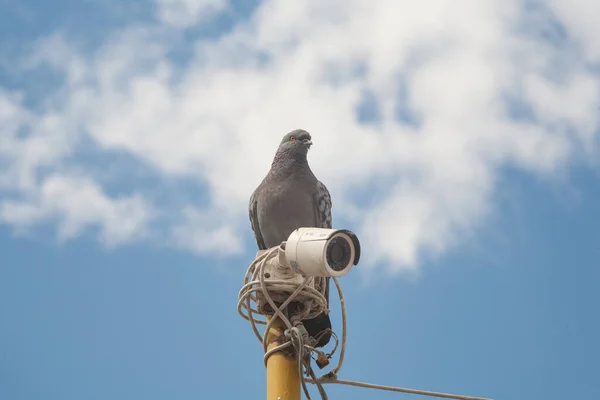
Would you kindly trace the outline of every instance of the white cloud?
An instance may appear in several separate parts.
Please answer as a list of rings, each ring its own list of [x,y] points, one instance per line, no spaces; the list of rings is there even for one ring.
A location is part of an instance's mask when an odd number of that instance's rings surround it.
[[[548,3],[556,15],[564,25],[568,32],[576,41],[579,45],[583,47],[584,53],[589,59],[597,62],[600,58],[600,27],[597,23],[596,17],[600,11],[600,4],[596,2],[584,0],[576,0],[572,1],[562,0],[551,0]]]
[[[131,28],[115,34],[92,54],[85,54],[54,36],[46,45],[47,55],[55,45],[66,58],[38,57],[38,63],[47,60],[66,74],[65,86],[56,94],[49,92],[43,112],[27,109],[10,95],[4,95],[17,110],[0,112],[3,131],[14,132],[21,126],[36,126],[29,138],[11,138],[10,167],[29,172],[29,187],[35,183],[35,165],[60,165],[66,153],[77,152],[77,143],[83,136],[94,141],[102,151],[124,151],[161,172],[167,179],[196,178],[209,187],[207,204],[185,204],[183,215],[167,219],[167,233],[178,246],[202,252],[229,247],[240,251],[240,234],[250,234],[246,208],[248,196],[266,172],[279,139],[285,132],[302,126],[313,134],[315,145],[309,156],[314,172],[327,184],[334,198],[334,220],[351,220],[365,243],[365,255],[372,263],[390,261],[392,270],[415,269],[425,252],[434,256],[459,243],[459,234],[473,232],[493,209],[499,171],[506,164],[548,177],[567,163],[596,155],[599,78],[588,67],[599,49],[591,28],[577,27],[578,13],[567,13],[564,22],[575,40],[556,45],[546,41],[540,31],[552,29],[549,9],[544,13],[530,11],[517,0],[431,0],[419,3],[351,1],[324,2],[318,1],[290,2],[263,1],[253,16],[216,40],[196,39],[189,64],[178,65],[167,57],[168,48],[178,39],[172,28],[192,25],[203,8],[187,9],[186,2],[159,3],[158,12],[164,25]],[[355,113],[365,89],[375,94],[381,117],[377,124],[360,124]],[[369,209],[361,209],[356,199],[366,196],[365,187],[377,189]],[[110,219],[101,208],[94,208],[95,223]],[[74,213],[65,220],[90,222],[90,215]],[[416,121],[409,124],[396,118],[400,108]],[[19,212],[36,221],[36,204]],[[583,52],[579,58],[565,51],[565,47]],[[188,10],[175,18],[168,10]],[[5,221],[19,226],[26,218]],[[516,105],[523,118],[512,118]],[[551,5],[557,10],[564,4],[556,0]],[[177,215],[169,208],[161,213]]]
[[[201,253],[210,251],[218,255],[238,253],[242,250],[242,244],[240,238],[235,232],[233,228],[220,218],[219,213],[213,211],[199,210],[194,207],[188,206],[182,210],[180,222],[175,223],[171,231],[171,238],[176,246],[188,250]]]
[[[228,2],[225,0],[155,0],[158,10],[158,17],[163,23],[180,27],[185,27],[193,25],[201,21],[205,21],[224,9]]]
[[[100,236],[103,242],[108,246],[141,239],[145,234],[150,214],[149,206],[138,196],[134,196],[110,199],[96,183],[84,178],[60,176],[50,176],[43,182],[39,191],[34,198],[18,201],[4,201],[0,208],[0,218],[6,222],[24,229],[43,220],[54,218],[59,219],[58,235],[61,240],[66,240],[81,234],[84,229],[89,226],[97,226],[100,230]]]

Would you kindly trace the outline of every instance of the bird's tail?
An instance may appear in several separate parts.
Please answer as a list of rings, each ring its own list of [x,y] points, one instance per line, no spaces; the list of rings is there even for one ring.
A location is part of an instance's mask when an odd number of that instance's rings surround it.
[[[303,322],[305,328],[310,336],[317,339],[317,343],[315,347],[323,347],[328,344],[332,335],[331,332],[332,326],[330,318],[328,314],[322,313],[314,318],[305,320]],[[329,294],[330,278],[326,278],[325,296],[328,308],[329,308]]]

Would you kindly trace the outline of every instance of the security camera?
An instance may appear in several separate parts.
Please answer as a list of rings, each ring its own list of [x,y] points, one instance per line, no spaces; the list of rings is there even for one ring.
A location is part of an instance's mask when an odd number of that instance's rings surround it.
[[[352,267],[358,263],[360,256],[360,244],[358,238],[353,232],[343,229],[309,228],[299,228],[292,232],[285,243],[285,257],[290,267],[297,273],[305,276],[338,277],[345,275]]]

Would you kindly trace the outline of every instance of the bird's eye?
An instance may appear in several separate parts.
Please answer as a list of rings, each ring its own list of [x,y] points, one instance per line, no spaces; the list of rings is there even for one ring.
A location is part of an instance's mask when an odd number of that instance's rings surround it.
[[[294,141],[297,139],[293,136],[291,136],[290,139],[290,141]]]

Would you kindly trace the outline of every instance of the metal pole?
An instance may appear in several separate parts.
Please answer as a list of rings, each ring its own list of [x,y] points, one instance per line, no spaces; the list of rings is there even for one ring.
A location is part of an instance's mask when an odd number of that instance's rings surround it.
[[[300,400],[300,382],[297,358],[287,356],[281,352],[276,352],[269,356],[267,363],[267,400]],[[284,343],[284,337],[285,325],[278,317],[267,333],[267,338],[268,350]]]

